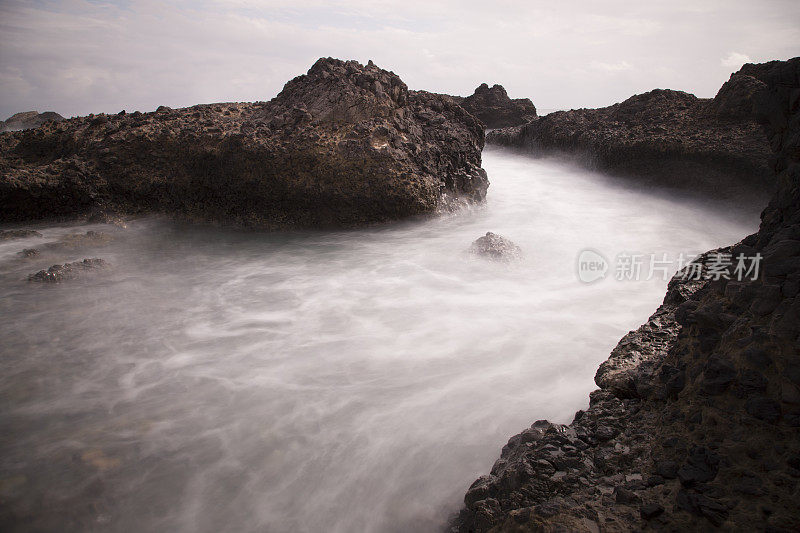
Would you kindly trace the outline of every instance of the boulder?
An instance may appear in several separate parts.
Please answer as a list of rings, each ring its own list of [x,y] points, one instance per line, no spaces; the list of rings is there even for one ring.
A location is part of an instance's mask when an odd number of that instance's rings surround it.
[[[522,254],[520,247],[511,241],[497,234],[487,231],[486,235],[475,240],[471,245],[469,251],[471,254],[497,261],[507,262],[521,258]]]
[[[436,212],[483,200],[489,183],[481,164],[484,135],[480,122],[446,96],[408,89],[397,75],[373,65],[323,57],[307,73],[288,82],[279,95],[269,102],[211,104],[179,109],[160,107],[156,112],[90,116],[49,123],[35,130],[0,134],[0,221],[75,217],[107,212],[117,215],[159,213],[183,219],[266,228],[358,226]]]

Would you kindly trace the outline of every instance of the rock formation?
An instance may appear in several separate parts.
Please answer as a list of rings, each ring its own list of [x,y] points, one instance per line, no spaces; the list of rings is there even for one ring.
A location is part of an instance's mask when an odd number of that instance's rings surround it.
[[[61,265],[54,265],[45,270],[41,270],[29,276],[29,281],[36,282],[53,283],[57,283],[78,278],[90,271],[106,268],[109,265],[102,259],[94,258]]]
[[[487,231],[486,235],[475,240],[471,245],[469,251],[471,254],[497,261],[507,262],[521,258],[522,254],[520,247],[511,241],[497,234]]]
[[[589,167],[632,178],[640,184],[699,191],[714,196],[735,197],[741,193],[762,193],[765,202],[774,190],[774,175],[769,168],[770,146],[753,110],[753,95],[763,88],[763,83],[750,75],[735,74],[722,87],[714,99],[701,99],[685,92],[659,89],[635,96],[606,108],[554,112],[522,126],[489,132],[486,143],[519,149],[536,155],[565,154]]]
[[[100,213],[123,214],[161,213],[191,220],[271,228],[353,226],[393,220],[483,200],[489,183],[480,163],[484,136],[481,123],[445,96],[409,90],[399,77],[374,65],[328,58],[317,61],[307,73],[288,82],[280,94],[269,102],[200,105],[175,111],[161,106],[156,112],[80,117],[57,123],[50,122],[37,129],[0,135],[0,221],[82,216]]]
[[[530,99],[510,99],[503,86],[496,84],[491,87],[484,83],[477,87],[471,96],[464,98],[456,98],[462,107],[482,121],[486,127],[491,129],[522,125],[536,118],[537,114],[536,109]]]
[[[729,268],[719,279],[706,275],[699,280],[672,279],[662,307],[643,326],[627,335],[597,372],[596,381],[601,388],[591,394],[589,409],[578,412],[569,426],[540,421],[510,440],[490,473],[477,480],[465,495],[465,507],[452,524],[453,531],[628,531],[648,528],[669,531],[700,531],[715,528],[776,532],[796,530],[800,517],[800,341],[800,57],[789,61],[744,66],[732,79],[739,104],[721,106],[712,111],[735,115],[755,109],[774,151],[778,190],[763,214],[759,231],[730,248],[712,253],[749,257],[761,254],[761,272],[740,281]],[[709,266],[711,252],[698,263]]]
[[[61,122],[65,118],[57,113],[51,111],[42,113],[41,114],[36,111],[19,112],[6,120],[0,123],[0,132],[9,131],[15,131],[36,128],[49,121]]]

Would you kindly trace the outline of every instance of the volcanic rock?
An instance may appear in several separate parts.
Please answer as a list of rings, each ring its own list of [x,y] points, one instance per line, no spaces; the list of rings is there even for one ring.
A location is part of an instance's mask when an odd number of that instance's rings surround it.
[[[496,130],[488,134],[486,143],[514,148],[535,155],[566,155],[588,167],[628,178],[637,184],[702,192],[713,197],[736,198],[746,192],[749,198],[756,195],[766,201],[775,188],[774,172],[770,168],[770,140],[766,138],[753,107],[767,87],[761,80],[740,72],[727,81],[714,99],[702,99],[686,92],[658,89],[631,97],[623,102],[604,108],[554,112],[521,126]]]
[[[639,530],[646,519],[648,529],[671,531],[705,531],[717,527],[728,530],[793,531],[800,521],[797,493],[800,483],[800,408],[793,394],[783,392],[800,378],[800,299],[792,284],[800,280],[800,154],[800,57],[787,61],[745,65],[736,76],[750,76],[764,85],[754,100],[756,117],[763,123],[774,150],[777,192],[763,214],[759,231],[726,250],[732,254],[762,254],[763,270],[756,279],[689,279],[680,272],[670,283],[663,304],[644,326],[624,337],[595,376],[600,389],[591,393],[589,406],[567,426],[540,421],[508,441],[492,470],[467,492],[464,509],[451,522],[452,532],[596,530],[598,523],[610,531]],[[764,297],[771,302],[767,308],[752,305]],[[540,466],[556,462],[560,472]]]
[[[57,283],[77,278],[89,271],[105,268],[109,265],[103,259],[95,258],[59,265],[54,265],[45,270],[41,270],[29,276],[28,280],[34,282]]]
[[[0,221],[76,217],[104,211],[118,215],[161,213],[185,219],[270,228],[356,226],[435,212],[483,200],[489,183],[480,163],[485,134],[480,122],[446,96],[409,90],[397,75],[373,65],[323,57],[305,74],[290,81],[271,102],[209,104],[180,109],[159,108],[156,112],[90,116],[48,123],[37,129],[0,135]]]
[[[470,247],[469,252],[474,255],[483,257],[497,261],[503,261],[507,262],[515,259],[519,259],[522,255],[520,247],[511,241],[497,234],[487,231],[486,235],[475,240]]]
[[[461,106],[484,123],[488,129],[502,128],[524,124],[536,118],[537,114],[536,109],[530,99],[511,99],[502,85],[495,84],[491,88],[484,82],[475,91],[472,95],[460,101]]]

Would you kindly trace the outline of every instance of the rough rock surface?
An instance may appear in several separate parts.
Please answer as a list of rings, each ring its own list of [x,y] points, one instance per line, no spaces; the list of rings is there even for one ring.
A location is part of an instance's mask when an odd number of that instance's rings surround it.
[[[511,99],[503,86],[496,84],[491,87],[484,83],[477,87],[472,95],[466,98],[454,97],[461,106],[484,123],[486,127],[491,129],[522,125],[536,118],[537,114],[536,108],[529,98],[518,99]]]
[[[479,238],[474,241],[469,248],[469,252],[474,255],[497,261],[507,262],[521,258],[522,254],[521,248],[511,241],[497,234],[488,231],[485,236]]]
[[[743,192],[761,192],[765,203],[774,189],[774,174],[770,169],[771,151],[753,108],[756,97],[765,87],[763,82],[745,73],[736,73],[722,87],[714,99],[701,99],[685,92],[659,89],[635,96],[606,108],[554,112],[522,126],[494,131],[487,136],[487,143],[515,148],[535,155],[566,154],[592,168],[632,178],[638,183],[678,189],[694,190],[719,196],[734,198]]]
[[[54,265],[45,270],[41,270],[29,276],[28,280],[32,282],[57,283],[78,278],[89,271],[105,268],[108,266],[107,262],[99,258],[93,258],[60,265]]]
[[[42,113],[35,111],[19,112],[4,121],[0,122],[0,132],[9,131],[15,131],[36,128],[49,121],[61,122],[65,118],[57,113],[50,111]]]
[[[154,112],[82,117],[44,125],[37,129],[0,135],[0,221],[82,216],[103,211],[116,214],[161,213],[191,220],[265,227],[297,227],[354,226],[434,212],[464,203],[483,200],[488,186],[487,175],[480,166],[484,135],[480,122],[445,96],[409,90],[399,77],[374,65],[328,58],[317,61],[307,73],[288,82],[280,94],[270,102],[214,104],[175,110],[163,107]]]
[[[566,426],[540,421],[510,440],[490,473],[477,480],[465,495],[465,507],[452,523],[452,531],[625,531],[638,530],[687,531],[728,530],[781,532],[796,531],[800,520],[800,352],[800,100],[800,59],[744,66],[739,74],[755,78],[764,84],[755,104],[775,153],[778,190],[763,214],[759,231],[721,253],[762,255],[760,275],[738,281],[731,271],[728,279],[705,276],[699,281],[672,280],[663,304],[644,326],[624,337],[595,378],[601,388],[590,395],[590,406]],[[709,253],[700,261],[708,265]]]

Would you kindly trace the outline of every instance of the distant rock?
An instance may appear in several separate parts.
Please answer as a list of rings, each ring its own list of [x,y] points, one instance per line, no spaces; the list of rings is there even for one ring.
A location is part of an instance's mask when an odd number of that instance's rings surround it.
[[[5,240],[25,238],[36,237],[42,237],[42,234],[34,230],[29,230],[21,229],[19,230],[4,230],[0,231],[0,240]]]
[[[0,123],[0,132],[7,131],[16,131],[37,128],[49,121],[61,122],[66,119],[57,113],[50,111],[42,113],[35,111],[19,112],[6,120]]]
[[[46,270],[41,270],[29,276],[28,280],[33,282],[56,283],[77,278],[90,271],[105,268],[109,265],[103,259],[95,258],[60,265],[54,265]]]
[[[446,210],[484,199],[489,182],[480,162],[485,135],[480,122],[446,96],[410,90],[397,75],[373,65],[323,57],[307,73],[288,82],[279,95],[269,102],[208,104],[182,109],[159,108],[156,112],[90,116],[49,123],[35,130],[0,134],[0,221],[80,217],[102,212],[124,215],[159,213],[187,220],[268,228],[360,226]]]
[[[487,144],[512,147],[536,155],[564,155],[589,167],[627,177],[644,185],[696,191],[718,197],[738,198],[742,192],[761,195],[766,200],[775,187],[774,173],[770,169],[771,152],[769,144],[752,110],[754,99],[764,83],[750,76],[733,75],[713,100],[699,98],[686,92],[660,89],[633,96],[623,102],[604,108],[553,112],[522,126],[501,129],[488,133]]]
[[[475,240],[471,245],[469,250],[471,254],[487,258],[492,260],[508,262],[522,257],[522,252],[520,247],[511,241],[497,234],[487,231],[486,235]]]
[[[461,100],[459,105],[478,118],[490,129],[521,125],[533,120],[537,117],[536,109],[530,99],[510,99],[506,91],[501,85],[495,84],[491,88],[485,82],[475,89],[474,94]]]

